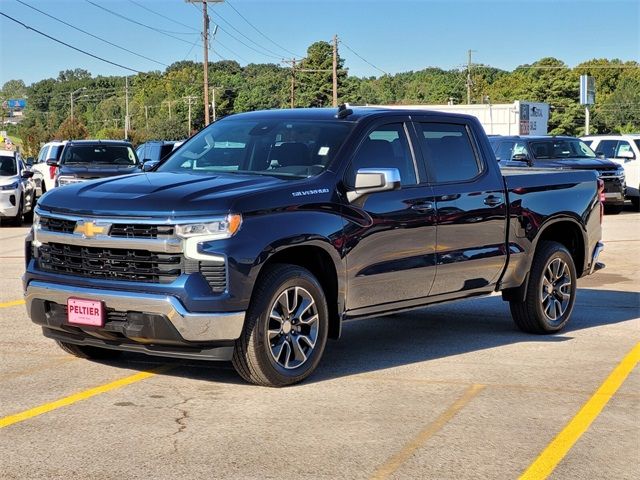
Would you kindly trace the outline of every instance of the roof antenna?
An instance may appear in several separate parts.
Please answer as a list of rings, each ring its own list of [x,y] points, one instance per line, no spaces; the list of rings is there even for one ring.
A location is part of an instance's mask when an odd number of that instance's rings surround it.
[[[340,104],[338,108],[338,112],[335,116],[336,118],[341,119],[345,118],[353,114],[353,109],[349,108],[348,104],[342,103],[344,104]]]

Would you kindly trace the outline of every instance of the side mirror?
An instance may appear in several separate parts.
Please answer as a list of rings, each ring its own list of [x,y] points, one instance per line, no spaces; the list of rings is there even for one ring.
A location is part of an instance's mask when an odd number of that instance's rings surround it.
[[[21,177],[24,179],[32,178],[34,176],[34,172],[32,171],[27,170],[23,170],[21,174]]]
[[[395,168],[362,168],[357,171],[355,182],[355,189],[351,191],[347,192],[347,199],[352,202],[365,195],[372,193],[399,189],[401,185],[399,169]]]
[[[56,160],[55,158],[50,158],[46,160],[46,165],[54,167],[58,167],[59,165]]]
[[[157,161],[147,159],[147,160],[143,162],[142,169],[144,172],[148,172],[150,171],[155,167],[157,166],[159,162]]]
[[[604,153],[600,151],[596,151],[598,152],[594,152],[596,153],[596,157],[600,159],[604,159],[606,158]]]
[[[616,155],[616,159],[617,158],[628,160],[632,160],[635,159],[635,156],[633,152],[631,151],[625,151],[624,152],[620,152]]]
[[[532,164],[530,157],[526,154],[522,153],[520,154],[516,154],[511,157],[511,161],[515,161],[527,163],[527,165],[531,166]]]

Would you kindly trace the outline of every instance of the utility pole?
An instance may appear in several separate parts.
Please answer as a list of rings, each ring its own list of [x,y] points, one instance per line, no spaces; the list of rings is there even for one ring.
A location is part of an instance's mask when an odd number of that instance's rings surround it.
[[[203,42],[203,72],[204,80],[203,84],[204,88],[203,95],[205,112],[205,126],[209,125],[210,121],[209,105],[208,66],[209,33],[209,25],[210,21],[207,8],[207,2],[212,3],[221,3],[225,0],[184,0],[188,3],[195,3],[202,2],[203,24],[203,30],[202,34]]]
[[[191,136],[192,126],[192,101],[198,98],[195,96],[188,96],[183,98],[188,101],[188,131],[187,136],[189,137]]]
[[[124,134],[125,140],[128,139],[128,134],[130,126],[129,123],[129,97],[128,80],[128,76],[126,76],[125,79],[125,113],[124,130]]]
[[[146,129],[148,130],[149,127],[148,122],[148,106],[145,105],[144,107],[145,113],[145,121]]]
[[[170,100],[167,100],[162,102],[162,104],[168,103],[169,117],[170,121],[172,117],[171,106],[172,101]]]
[[[333,64],[332,69],[333,91],[333,100],[332,104],[334,108],[338,106],[337,80],[338,54],[338,37],[336,33],[333,38]]]
[[[471,88],[473,84],[472,81],[471,77],[472,55],[473,50],[468,50],[468,54],[467,77],[466,85],[467,89],[467,104],[471,104]]]
[[[71,92],[70,97],[70,116],[72,123],[74,119],[74,96],[75,94],[86,90],[86,87],[83,87]]]
[[[295,58],[290,59],[292,60],[283,60],[283,63],[287,63],[291,64],[291,94],[290,92],[291,98],[291,102],[290,107],[293,108],[295,107],[295,90],[296,82],[295,75],[296,65],[298,60]]]

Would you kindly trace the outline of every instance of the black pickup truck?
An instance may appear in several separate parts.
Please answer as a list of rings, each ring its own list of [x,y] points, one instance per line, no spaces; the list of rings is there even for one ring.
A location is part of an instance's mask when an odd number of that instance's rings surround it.
[[[107,358],[126,351],[183,358],[231,360],[242,378],[260,385],[283,386],[303,380],[317,368],[328,338],[339,338],[343,321],[393,313],[434,303],[501,292],[518,327],[530,333],[553,333],[568,323],[575,301],[577,279],[602,266],[596,262],[601,249],[602,185],[594,172],[500,169],[481,126],[475,118],[447,113],[342,107],[338,109],[305,109],[252,112],[230,116],[205,128],[168,158],[141,173],[81,183],[48,192],[39,202],[32,231],[27,237],[24,287],[29,317],[65,350],[83,358]]]

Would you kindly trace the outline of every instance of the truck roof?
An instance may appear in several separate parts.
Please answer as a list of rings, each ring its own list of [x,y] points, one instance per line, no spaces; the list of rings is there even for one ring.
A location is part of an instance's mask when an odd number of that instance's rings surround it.
[[[243,118],[250,117],[254,118],[271,119],[286,118],[290,119],[329,120],[337,120],[336,116],[339,110],[336,108],[297,108],[293,109],[282,109],[264,110],[234,114],[225,118]],[[475,117],[468,115],[454,113],[424,110],[359,106],[348,106],[352,112],[341,120],[346,121],[356,122],[368,117],[388,115],[390,116],[407,115],[417,115],[434,114],[440,116],[455,117],[471,119],[475,119]]]
[[[489,136],[490,141],[497,140],[508,140],[513,139],[526,140],[547,140],[552,139],[571,140],[575,140],[580,138],[568,135],[559,135],[555,136],[549,135],[522,135],[513,135],[505,136],[499,135],[497,136]]]
[[[123,140],[105,140],[97,139],[91,140],[90,138],[86,140],[71,140],[66,143],[69,145],[94,145],[98,144],[115,145],[122,145],[131,146],[131,142]]]

